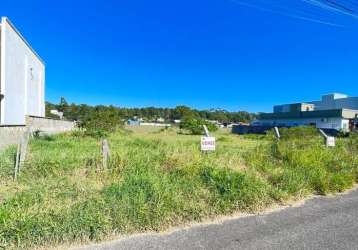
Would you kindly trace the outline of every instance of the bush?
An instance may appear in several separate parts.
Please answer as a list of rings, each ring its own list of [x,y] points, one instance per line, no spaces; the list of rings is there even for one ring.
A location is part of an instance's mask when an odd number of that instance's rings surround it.
[[[95,112],[91,113],[79,123],[81,128],[85,129],[85,135],[90,136],[96,138],[102,138],[108,136],[108,134],[114,132],[115,130],[123,125],[119,117],[116,113],[109,110],[96,110]]]
[[[200,135],[204,133],[203,125],[206,125],[209,131],[212,132],[216,131],[219,128],[213,124],[209,122],[199,118],[187,117],[183,119],[182,120],[180,124],[180,129],[184,129],[189,131],[191,134],[196,135]]]

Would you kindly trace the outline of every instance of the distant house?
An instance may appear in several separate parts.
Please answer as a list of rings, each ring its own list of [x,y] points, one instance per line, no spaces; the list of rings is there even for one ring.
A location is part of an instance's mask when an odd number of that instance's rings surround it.
[[[0,62],[0,125],[25,125],[27,116],[45,117],[45,66],[43,61],[10,21],[7,17],[2,17],[0,25],[0,53],[1,57]]]
[[[165,121],[165,119],[160,117],[156,119],[156,122],[160,123],[164,123]]]
[[[141,122],[141,121],[134,119],[131,119],[127,120],[127,125],[132,126],[139,126]]]
[[[61,119],[63,119],[64,113],[57,110],[50,110],[50,113],[57,116]]]
[[[273,106],[274,113],[264,113],[260,115],[258,120],[253,122],[253,125],[270,127],[275,126],[288,127],[304,125],[311,125],[323,129],[330,129],[340,131],[349,131],[357,126],[358,116],[358,97],[349,97],[343,94],[334,93],[334,94],[323,95],[320,101],[315,101],[282,105]]]

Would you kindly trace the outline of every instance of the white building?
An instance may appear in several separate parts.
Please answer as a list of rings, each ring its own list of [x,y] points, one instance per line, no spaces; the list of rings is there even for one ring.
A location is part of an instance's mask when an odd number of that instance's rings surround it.
[[[59,119],[61,119],[62,121],[64,114],[64,113],[57,110],[50,110],[50,113],[59,117]]]
[[[160,117],[156,119],[156,122],[160,123],[164,123],[165,121],[165,119],[161,117]]]
[[[26,116],[30,116],[45,117],[45,66],[43,61],[9,20],[8,18],[2,17],[0,25],[0,112],[0,125],[25,125]]]
[[[321,101],[316,101],[274,106],[274,112],[272,113],[261,114],[259,120],[255,121],[253,125],[266,126],[278,126],[287,127],[307,125],[317,126],[317,128],[349,131],[357,127],[358,117],[358,97],[348,97],[347,95],[334,93],[334,94],[323,95]]]
[[[314,101],[303,103],[301,104],[306,104],[302,107],[306,110],[301,110],[303,111],[324,110],[341,109],[345,109],[358,110],[358,97],[349,97],[348,95],[344,94],[336,93],[331,94],[323,95],[320,101]],[[274,113],[283,112],[288,112],[292,106],[293,104],[283,104],[285,105],[280,105],[274,106]]]

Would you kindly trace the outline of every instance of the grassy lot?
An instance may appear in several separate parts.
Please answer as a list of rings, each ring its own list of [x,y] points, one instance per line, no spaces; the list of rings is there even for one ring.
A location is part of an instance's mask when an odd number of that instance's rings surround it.
[[[301,199],[313,193],[323,194],[340,192],[352,187],[358,178],[358,139],[356,135],[338,140],[336,148],[325,148],[321,137],[309,129],[282,130],[283,138],[279,143],[270,136],[236,136],[222,130],[216,133],[217,143],[217,151],[209,154],[201,154],[199,148],[200,136],[178,135],[175,129],[136,128],[132,131],[120,131],[108,137],[112,155],[108,170],[101,169],[100,143],[96,139],[82,136],[78,133],[32,139],[27,163],[16,182],[12,180],[12,162],[14,151],[13,147],[0,154],[0,248],[27,248],[91,240],[99,240],[112,235],[151,231],[160,231],[172,226],[205,219],[219,215],[226,215],[237,211],[256,212],[275,204],[282,204],[292,200]]]

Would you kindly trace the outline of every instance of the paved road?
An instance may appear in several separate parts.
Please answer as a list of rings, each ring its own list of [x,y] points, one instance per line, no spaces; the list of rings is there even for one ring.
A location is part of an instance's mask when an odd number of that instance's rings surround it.
[[[292,207],[269,214],[246,217],[227,221],[221,224],[204,225],[178,231],[168,234],[159,234],[141,235],[107,243],[100,245],[96,245],[80,248],[82,250],[90,250],[99,249],[103,250],[126,249],[256,249],[358,249],[358,190],[348,194],[342,195],[332,198],[320,197],[309,200],[300,207]]]

